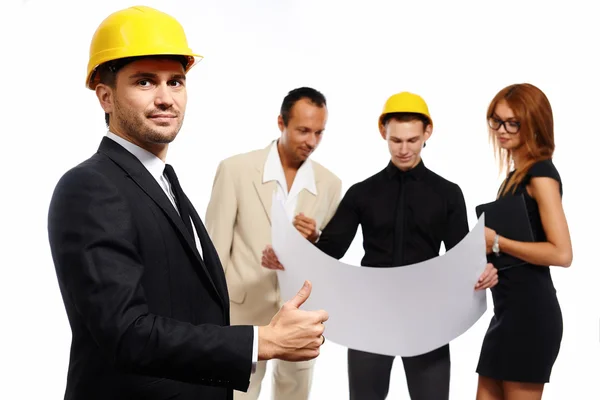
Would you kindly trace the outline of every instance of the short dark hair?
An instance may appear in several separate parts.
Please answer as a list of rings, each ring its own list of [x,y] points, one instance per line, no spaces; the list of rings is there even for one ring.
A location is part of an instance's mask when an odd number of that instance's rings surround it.
[[[307,99],[313,104],[319,107],[326,107],[326,99],[324,95],[320,92],[312,88],[308,87],[302,87],[290,91],[284,98],[281,106],[280,113],[282,117],[284,125],[287,126],[290,119],[291,110],[296,102],[302,99]]]
[[[420,113],[406,112],[399,112],[395,113],[390,113],[383,116],[381,120],[381,124],[385,127],[390,120],[394,120],[399,122],[403,122],[420,121],[423,123],[423,129],[426,130],[427,126],[431,124],[431,120],[425,115]]]
[[[107,62],[100,65],[90,79],[94,79],[94,75],[97,75],[100,83],[104,84],[114,89],[116,85],[116,76],[118,71],[130,63],[145,58],[166,58],[181,62],[184,68],[187,66],[188,58],[184,56],[169,55],[162,56],[140,56],[123,58]],[[105,121],[108,128],[109,125],[110,117],[108,113],[105,113]]]

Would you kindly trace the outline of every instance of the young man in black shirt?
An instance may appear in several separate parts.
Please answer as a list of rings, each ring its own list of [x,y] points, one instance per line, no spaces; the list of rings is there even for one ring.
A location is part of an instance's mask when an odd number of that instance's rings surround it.
[[[388,144],[391,159],[387,166],[376,174],[350,187],[341,202],[334,216],[315,243],[320,250],[337,259],[342,258],[354,239],[358,226],[362,226],[365,254],[361,262],[362,266],[385,268],[414,264],[439,256],[441,242],[448,251],[461,241],[469,232],[465,201],[460,187],[426,168],[419,154],[432,133],[433,126],[427,105],[420,96],[405,91],[394,95],[389,98],[379,119],[379,131]],[[402,357],[409,391],[412,400],[445,400],[449,399],[450,373],[449,344],[428,353],[412,357]],[[350,400],[374,400],[385,399],[389,390],[390,376],[394,357],[348,349],[348,359]],[[494,286],[497,282],[497,270],[489,263],[474,289],[481,290]],[[263,266],[274,269],[282,269],[272,249],[268,247],[263,254]]]

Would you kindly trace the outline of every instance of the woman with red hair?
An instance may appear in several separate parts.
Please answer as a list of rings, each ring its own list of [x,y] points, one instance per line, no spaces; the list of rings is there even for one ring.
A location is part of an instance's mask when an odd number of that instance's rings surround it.
[[[562,181],[552,159],[555,147],[552,109],[546,95],[532,84],[515,84],[502,89],[490,103],[487,114],[490,138],[507,176],[500,188],[497,196],[524,196],[534,237],[534,242],[522,242],[505,238],[486,226],[487,252],[501,252],[522,260],[524,264],[498,271],[499,283],[491,289],[494,303],[494,315],[484,339],[477,369],[479,376],[477,400],[526,400],[541,399],[544,384],[548,382],[561,345],[563,329],[562,314],[550,272],[550,266],[570,267],[572,259],[572,248],[569,230],[562,204]]]

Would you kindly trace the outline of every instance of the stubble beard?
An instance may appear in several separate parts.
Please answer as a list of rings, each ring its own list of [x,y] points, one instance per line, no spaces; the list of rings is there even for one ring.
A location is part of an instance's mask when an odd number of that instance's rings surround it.
[[[158,130],[148,126],[149,120],[144,116],[117,106],[116,115],[125,134],[134,139],[143,143],[154,144],[168,144],[174,141],[182,125],[183,119],[179,120],[177,125],[167,132]]]

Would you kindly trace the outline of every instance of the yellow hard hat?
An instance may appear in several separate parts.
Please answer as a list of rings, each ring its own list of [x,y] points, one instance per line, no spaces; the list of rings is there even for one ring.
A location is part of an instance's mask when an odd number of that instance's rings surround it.
[[[186,73],[198,61],[204,57],[196,54],[189,48],[184,30],[180,23],[170,15],[146,6],[135,6],[115,12],[107,17],[98,27],[91,41],[89,59],[87,70],[86,86],[94,91],[98,79],[93,79],[96,68],[106,62],[123,58],[139,56],[162,55],[177,55],[186,57],[188,61],[185,67]]]
[[[428,118],[431,125],[433,125],[432,119],[427,105],[423,98],[418,95],[408,92],[400,92],[389,97],[385,104],[382,112],[379,118],[379,127],[381,128],[383,118],[386,114],[395,113],[400,113],[404,112],[409,113],[416,113],[424,115]]]

